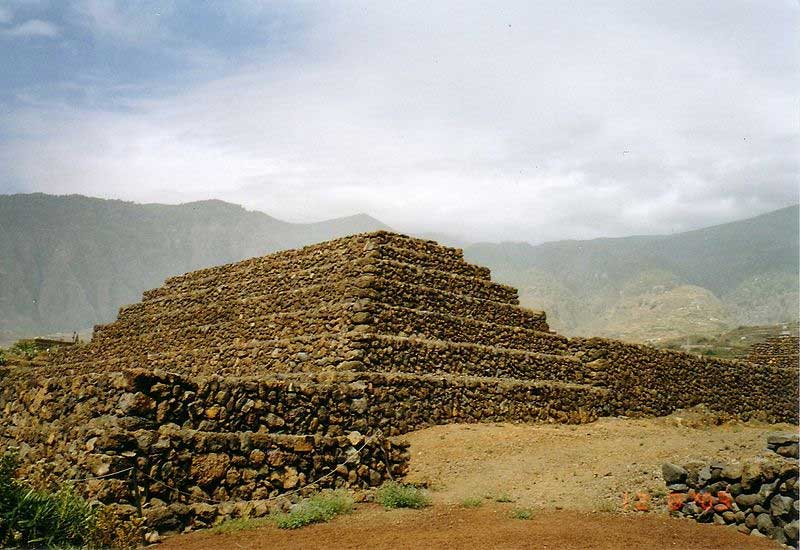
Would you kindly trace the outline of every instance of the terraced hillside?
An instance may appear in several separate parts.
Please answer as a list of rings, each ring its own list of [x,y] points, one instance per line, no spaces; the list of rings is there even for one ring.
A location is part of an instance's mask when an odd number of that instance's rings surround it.
[[[326,487],[370,487],[406,472],[407,448],[391,437],[438,423],[493,421],[588,422],[603,414],[660,415],[703,402],[711,408],[746,418],[796,420],[797,389],[791,369],[716,360],[603,339],[568,339],[550,331],[544,313],[519,307],[516,289],[492,282],[488,269],[465,262],[460,250],[381,230],[173,277],[160,288],[145,292],[142,302],[121,309],[116,323],[96,327],[92,343],[58,351],[48,367],[2,369],[0,408],[10,420],[0,443],[22,446],[27,475],[40,480],[112,475],[86,484],[86,493],[107,502],[148,504],[147,509],[168,508],[151,514],[152,527],[163,530],[207,523],[209,515],[231,513],[231,500],[249,515],[284,495]]]

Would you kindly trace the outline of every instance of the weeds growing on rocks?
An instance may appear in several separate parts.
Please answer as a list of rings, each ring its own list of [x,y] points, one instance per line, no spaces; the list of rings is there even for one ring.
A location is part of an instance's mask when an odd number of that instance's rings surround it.
[[[430,497],[426,491],[415,486],[402,484],[392,481],[383,484],[376,492],[376,501],[388,509],[401,508],[412,508],[416,509],[425,507],[429,505],[431,500]]]
[[[347,492],[338,490],[336,491],[328,491],[320,493],[300,502],[288,513],[274,514],[273,519],[280,529],[297,529],[315,523],[326,522],[338,515],[352,512],[354,502],[352,497]]]

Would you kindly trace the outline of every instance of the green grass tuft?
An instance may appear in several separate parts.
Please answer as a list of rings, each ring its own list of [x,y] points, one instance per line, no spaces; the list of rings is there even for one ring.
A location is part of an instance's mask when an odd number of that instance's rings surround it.
[[[483,504],[483,500],[479,497],[469,497],[461,500],[461,506],[465,508],[475,508],[479,507]]]
[[[495,497],[495,501],[499,503],[510,503],[514,502],[514,500],[509,494],[505,493],[501,493]]]
[[[528,508],[519,508],[512,510],[511,515],[512,519],[526,520],[530,520],[533,516],[533,511]]]
[[[392,481],[384,484],[376,491],[376,501],[388,509],[401,508],[411,508],[418,509],[430,505],[431,499],[426,491],[412,485],[406,485]]]
[[[274,522],[280,529],[297,529],[315,523],[326,522],[338,515],[352,512],[354,502],[352,497],[345,491],[338,490],[336,491],[325,491],[311,497],[299,503],[288,513],[281,513],[271,516]]]
[[[269,522],[269,518],[238,518],[225,521],[215,526],[209,530],[210,533],[215,534],[227,534],[245,530],[251,530],[263,526]]]

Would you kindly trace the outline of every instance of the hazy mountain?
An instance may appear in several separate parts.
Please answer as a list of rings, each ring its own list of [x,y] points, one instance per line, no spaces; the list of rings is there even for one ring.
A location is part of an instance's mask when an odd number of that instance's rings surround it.
[[[139,301],[143,290],[161,285],[166,277],[202,267],[225,263],[354,233],[387,227],[366,214],[309,224],[286,223],[259,212],[248,211],[239,206],[215,200],[176,205],[142,204],[77,196],[53,196],[41,194],[0,196],[0,332],[26,335],[77,330],[114,319],[119,306]]]
[[[797,205],[749,219],[672,235],[552,242],[535,246],[523,243],[477,244],[466,247],[465,254],[471,261],[492,267],[494,278],[520,288],[522,302],[531,307],[545,309],[553,327],[568,334],[608,335],[636,340],[656,340],[688,334],[717,333],[729,326],[778,323],[797,319],[800,300],[798,293],[799,277],[798,230],[800,215]]]
[[[547,311],[552,327],[567,334],[607,335],[633,340],[662,340],[687,335],[715,334],[737,325],[769,324],[798,319],[798,206],[794,206],[746,220],[673,235],[553,242],[534,246],[526,243],[462,244],[457,237],[437,235],[443,242],[464,247],[468,260],[491,267],[494,279],[519,287],[522,304]],[[120,306],[138,301],[143,290],[159,286],[170,275],[387,226],[365,214],[312,224],[293,224],[217,200],[175,205],[143,204],[83,197],[32,194],[0,196],[0,338],[86,329],[95,323],[113,321]]]

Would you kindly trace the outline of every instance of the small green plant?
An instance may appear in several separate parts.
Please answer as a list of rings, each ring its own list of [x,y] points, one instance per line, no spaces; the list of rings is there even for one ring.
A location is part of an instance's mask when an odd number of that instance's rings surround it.
[[[6,359],[4,350],[0,349],[0,366],[2,366],[6,365],[7,361]]]
[[[393,481],[382,484],[375,494],[376,501],[388,509],[401,508],[412,508],[417,509],[425,507],[430,504],[430,497],[426,491],[412,485],[401,484]]]
[[[227,534],[245,530],[255,529],[264,525],[270,521],[269,518],[238,518],[223,522],[211,529],[210,532],[214,534]]]
[[[78,495],[70,485],[66,484],[54,493],[36,490],[16,478],[16,471],[19,465],[16,453],[12,451],[4,454],[0,460],[0,546],[47,548],[78,547],[90,545],[97,528],[96,513],[89,503]]]
[[[33,342],[28,341],[20,340],[13,345],[9,350],[11,353],[25,357],[27,360],[31,360],[38,354],[38,350],[36,346]]]
[[[461,500],[461,506],[465,508],[475,508],[479,507],[483,504],[483,500],[479,497],[469,497]]]
[[[514,502],[514,499],[507,493],[501,493],[495,497],[495,501],[499,503],[510,503]]]
[[[325,522],[340,514],[351,513],[354,503],[352,497],[345,491],[338,490],[336,491],[328,491],[320,493],[300,502],[288,513],[275,514],[272,518],[280,529],[297,529],[315,523]]]
[[[533,516],[533,511],[528,508],[519,508],[512,510],[511,515],[512,519],[526,520],[530,520]]]

